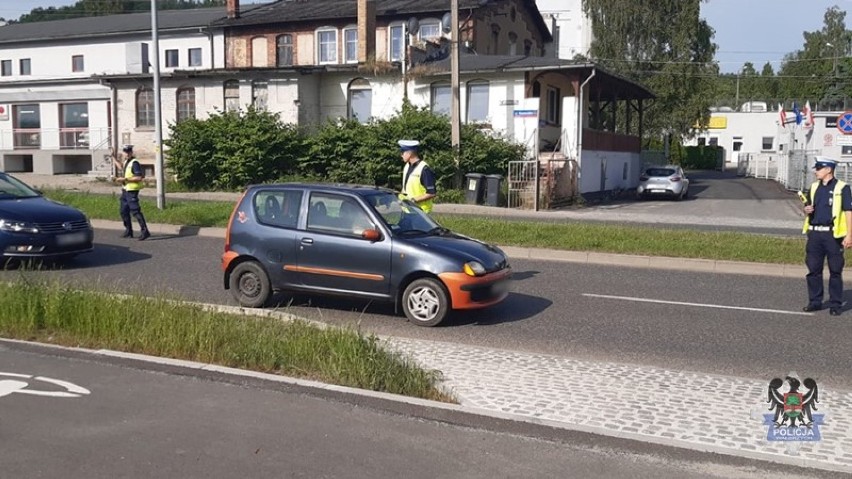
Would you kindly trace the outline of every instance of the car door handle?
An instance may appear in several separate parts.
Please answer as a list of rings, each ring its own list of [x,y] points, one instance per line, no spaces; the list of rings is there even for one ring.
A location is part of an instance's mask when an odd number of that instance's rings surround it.
[[[311,238],[302,238],[301,243],[304,244],[313,244],[313,239]]]

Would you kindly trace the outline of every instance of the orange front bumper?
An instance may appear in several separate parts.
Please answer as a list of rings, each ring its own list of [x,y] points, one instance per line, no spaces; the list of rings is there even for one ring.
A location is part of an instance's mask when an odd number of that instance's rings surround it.
[[[462,272],[452,273],[443,273],[438,275],[447,288],[451,299],[452,309],[474,309],[487,307],[500,302],[505,299],[509,292],[507,283],[511,277],[512,273],[511,267],[482,276],[472,277]]]

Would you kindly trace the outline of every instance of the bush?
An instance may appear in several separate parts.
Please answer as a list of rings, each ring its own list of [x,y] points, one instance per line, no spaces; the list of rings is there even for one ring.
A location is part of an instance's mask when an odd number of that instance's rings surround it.
[[[720,157],[724,153],[722,147],[716,146],[690,146],[683,148],[684,152],[684,156],[681,162],[681,166],[685,169],[716,169]]]
[[[509,161],[523,159],[524,146],[491,136],[471,125],[464,125],[462,131],[462,150],[457,167],[452,151],[450,122],[447,117],[434,115],[428,109],[412,107],[407,101],[397,116],[364,124],[352,120],[328,121],[312,136],[306,138],[296,126],[281,124],[278,115],[251,108],[245,112],[216,113],[206,120],[189,120],[171,125],[171,138],[164,143],[168,146],[167,165],[181,183],[190,189],[235,190],[250,184],[292,179],[377,185],[397,189],[401,188],[403,167],[397,143],[399,139],[417,139],[423,144],[419,152],[435,173],[440,192],[456,187],[456,177],[471,172],[505,174]]]
[[[187,120],[171,125],[171,138],[163,142],[168,147],[167,166],[176,176],[179,182],[192,189],[236,190],[253,183],[263,182],[294,171],[298,159],[304,156],[304,140],[296,126],[282,124],[278,115],[250,107],[247,111],[233,112],[218,112],[205,120]]]

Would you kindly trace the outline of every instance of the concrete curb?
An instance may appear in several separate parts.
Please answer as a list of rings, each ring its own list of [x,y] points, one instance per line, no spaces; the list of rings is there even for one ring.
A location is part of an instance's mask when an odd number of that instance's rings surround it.
[[[736,274],[779,277],[803,278],[807,272],[804,265],[775,264],[682,258],[677,258],[592,252],[506,246],[499,246],[511,258],[545,261],[557,261],[596,265],[600,265],[700,272],[705,273]],[[149,224],[149,229],[153,235],[178,236],[195,236],[224,239],[226,228],[185,226],[164,224]],[[106,220],[91,220],[92,226],[99,229],[122,230],[123,226],[121,222]]]

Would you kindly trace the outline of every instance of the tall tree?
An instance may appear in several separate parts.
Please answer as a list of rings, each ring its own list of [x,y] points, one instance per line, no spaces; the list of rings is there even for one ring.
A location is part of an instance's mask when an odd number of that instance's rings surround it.
[[[803,32],[804,43],[803,49],[786,55],[779,72],[779,94],[790,101],[811,101],[813,105],[826,109],[836,109],[843,108],[844,100],[852,96],[852,83],[846,81],[852,62],[849,58],[852,33],[845,26],[846,11],[835,6],[828,9],[824,15],[824,24],[821,30],[813,32]]]
[[[646,118],[646,133],[655,138],[668,131],[685,136],[691,135],[695,123],[707,120],[718,68],[713,62],[716,46],[712,41],[714,30],[699,16],[701,0],[583,0],[583,10],[591,19],[594,38],[591,49],[592,59],[606,68],[648,86],[657,96],[657,100],[648,111]]]

